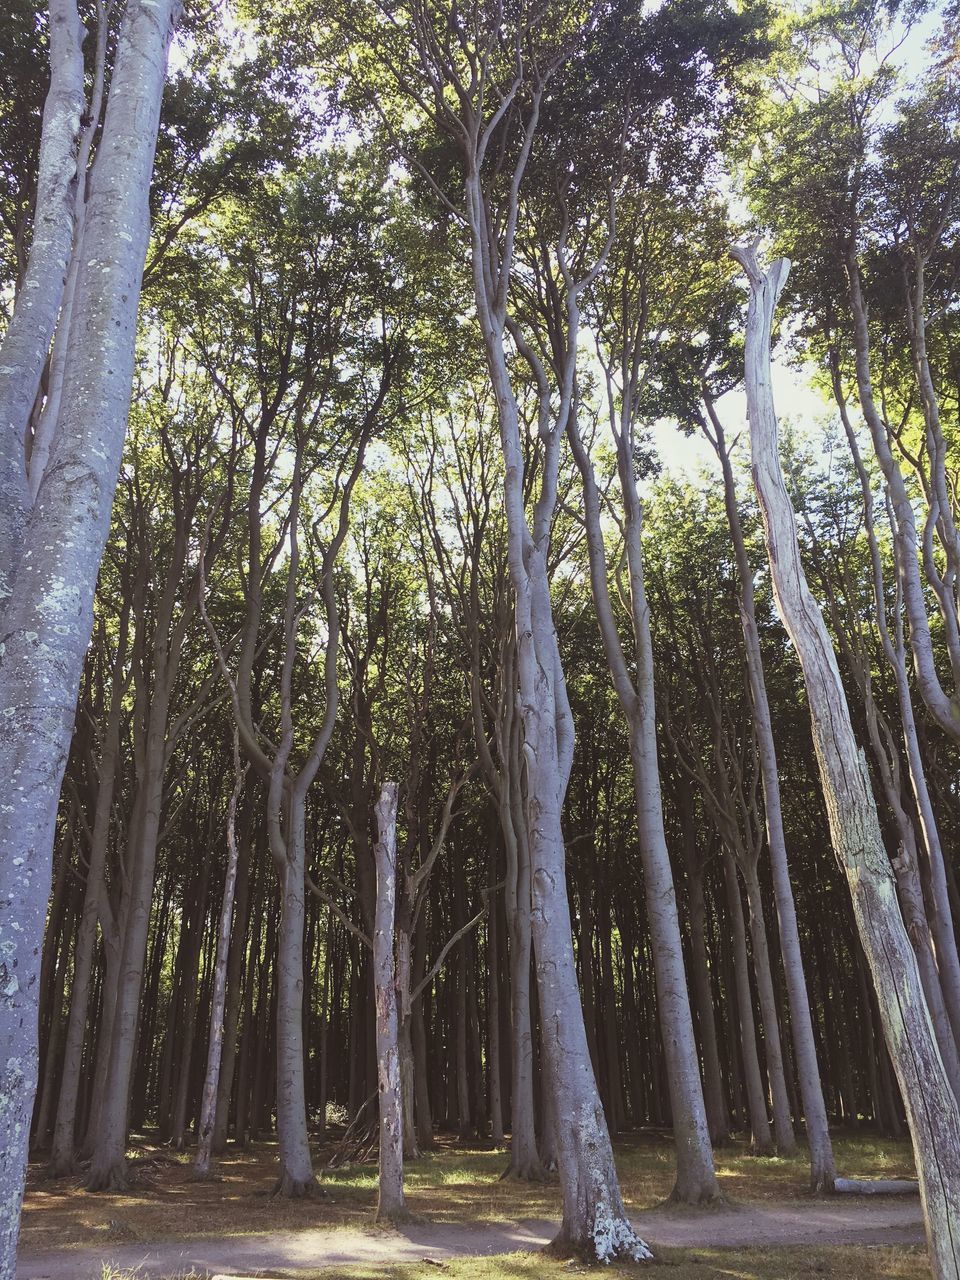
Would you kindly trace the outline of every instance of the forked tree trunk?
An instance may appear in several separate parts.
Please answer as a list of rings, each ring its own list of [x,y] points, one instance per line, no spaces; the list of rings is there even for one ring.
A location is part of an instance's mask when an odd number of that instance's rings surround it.
[[[44,105],[38,161],[36,200],[29,260],[0,349],[0,487],[4,516],[0,524],[0,610],[11,593],[23,545],[30,502],[26,466],[26,436],[60,309],[74,243],[77,181],[85,181],[85,173],[78,175],[78,156],[82,120],[86,103],[82,43],[85,36],[75,0],[49,0],[48,15],[50,82]]]
[[[558,1116],[557,1149],[564,1218],[552,1247],[606,1263],[620,1257],[639,1261],[652,1255],[630,1224],[622,1201],[610,1139],[590,1059],[577,979],[566,877],[566,849],[560,816],[573,756],[573,726],[552,612],[548,564],[550,531],[556,507],[556,476],[563,423],[555,424],[542,466],[542,481],[532,531],[527,518],[519,408],[511,381],[506,351],[506,289],[490,286],[494,277],[509,282],[510,262],[496,262],[498,238],[489,224],[489,206],[475,150],[467,161],[466,198],[470,214],[474,292],[498,414],[504,468],[504,493],[510,577],[514,588],[519,708],[523,731],[522,756],[526,772],[524,823],[530,851],[532,920],[545,1057]],[[577,310],[574,297],[567,299],[571,315]],[[563,392],[569,410],[570,385]],[[575,323],[569,336],[575,349]]]
[[[935,1280],[960,1279],[960,1111],[945,1072],[923,993],[916,960],[900,914],[893,873],[885,851],[865,759],[856,741],[833,647],[819,608],[809,590],[800,556],[795,519],[780,466],[770,364],[770,344],[774,310],[790,266],[783,258],[761,272],[754,245],[731,250],[751,282],[745,357],[753,473],[763,520],[777,607],[800,658],[810,707],[813,735],[834,848],[847,876],[857,926],[873,979],[886,1039],[903,1097],[915,1149],[930,1256]]]
[[[754,972],[762,1022],[767,1074],[770,1090],[774,1122],[774,1132],[779,1155],[787,1155],[796,1151],[796,1141],[792,1123],[786,1080],[785,1056],[783,1051],[760,885],[755,862],[748,855],[741,860],[741,872],[746,890]]]
[[[376,864],[376,907],[373,936],[379,1107],[379,1172],[376,1220],[395,1221],[406,1216],[403,1182],[403,1137],[394,933],[396,898],[397,863],[396,832],[398,787],[396,783],[385,782],[376,806],[377,836],[374,852]]]
[[[58,798],[69,747],[82,665],[92,628],[93,593],[108,531],[131,394],[139,293],[149,230],[148,193],[154,158],[167,50],[178,6],[175,0],[129,0],[120,33],[108,107],[89,195],[87,225],[91,255],[81,266],[75,303],[77,323],[70,345],[59,428],[52,465],[28,518],[13,590],[3,607],[4,647],[0,671],[0,771],[14,800],[0,808],[0,1057],[4,1065],[0,1111],[0,1279],[12,1280],[37,1068],[37,1003],[40,956]]]

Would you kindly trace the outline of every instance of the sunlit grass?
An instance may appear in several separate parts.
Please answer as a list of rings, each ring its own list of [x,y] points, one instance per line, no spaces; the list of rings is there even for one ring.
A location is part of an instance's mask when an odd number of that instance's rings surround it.
[[[656,1260],[631,1267],[618,1266],[595,1268],[547,1259],[541,1254],[514,1254],[422,1264],[350,1267],[307,1273],[311,1280],[416,1280],[430,1276],[447,1277],[451,1280],[556,1280],[576,1274],[611,1277],[649,1277],[653,1280],[813,1280],[930,1280],[930,1269],[922,1250],[905,1248],[803,1248],[724,1251],[708,1249],[659,1250]]]
[[[633,1266],[594,1268],[549,1259],[540,1254],[518,1253],[488,1257],[425,1261],[412,1264],[367,1264],[331,1269],[270,1272],[278,1280],[400,1280],[424,1280],[428,1277],[445,1277],[449,1280],[561,1280],[572,1275],[617,1278],[648,1276],[652,1280],[858,1280],[929,1280],[931,1273],[923,1250],[912,1248],[793,1247],[778,1249],[747,1249],[734,1252],[709,1249],[659,1250],[656,1260]],[[143,1280],[140,1273],[104,1267],[102,1280]],[[168,1276],[163,1280],[204,1280],[196,1271]]]
[[[245,1151],[231,1151],[217,1163],[217,1181],[194,1182],[190,1154],[181,1155],[144,1143],[136,1148],[131,1195],[90,1195],[83,1191],[80,1178],[44,1181],[41,1166],[33,1168],[25,1206],[22,1245],[29,1250],[111,1242],[142,1242],[321,1228],[368,1228],[375,1203],[377,1170],[374,1162],[325,1171],[332,1147],[317,1149],[315,1165],[321,1175],[326,1197],[292,1202],[271,1197],[277,1169],[276,1143],[262,1142]],[[509,1158],[503,1149],[465,1147],[445,1136],[434,1151],[407,1165],[405,1182],[410,1210],[417,1216],[439,1223],[482,1223],[555,1218],[560,1213],[557,1183],[536,1184],[500,1180]],[[790,1158],[755,1158],[742,1142],[716,1152],[718,1175],[725,1195],[734,1202],[792,1200],[809,1193],[806,1152]],[[640,1212],[664,1201],[672,1189],[675,1157],[668,1135],[644,1131],[617,1142],[617,1160],[625,1202],[631,1212]],[[835,1137],[838,1171],[851,1177],[910,1176],[914,1167],[909,1144],[853,1134]]]

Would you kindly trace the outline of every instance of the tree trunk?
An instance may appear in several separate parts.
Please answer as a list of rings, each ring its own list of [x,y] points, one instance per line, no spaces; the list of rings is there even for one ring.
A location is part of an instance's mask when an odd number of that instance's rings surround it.
[[[149,227],[148,189],[152,170],[168,44],[172,33],[177,0],[130,0],[120,32],[109,102],[89,194],[87,228],[95,252],[81,267],[75,303],[78,321],[71,343],[54,461],[30,513],[14,587],[3,608],[4,649],[0,671],[0,771],[16,801],[0,810],[0,956],[0,1060],[7,1064],[0,1110],[0,1279],[12,1280],[37,1066],[37,980],[58,796],[68,751],[83,660],[91,634],[93,593],[107,534],[131,395],[138,302]]]
[[[764,1156],[774,1155],[774,1150],[757,1050],[757,1040],[746,943],[746,933],[735,860],[731,852],[724,846],[723,857],[724,875],[731,926],[734,972],[736,983],[736,1000],[739,1019],[741,1058],[743,1064],[747,1106],[751,1133],[751,1148],[754,1154]]]
[[[610,600],[600,498],[591,462],[572,414],[568,434],[584,487],[584,509],[592,595],[612,681],[627,722],[648,923],[651,938],[659,1018],[666,1063],[677,1156],[677,1176],[671,1198],[683,1203],[702,1204],[719,1200],[720,1192],[715,1173],[686,977],[673,876],[665,837],[657,744],[652,640],[641,543],[642,512],[636,482],[632,418],[625,414],[616,437],[618,474],[620,479],[636,675],[632,677],[619,637],[618,626]]]
[[[753,246],[733,251],[749,279],[751,288],[746,337],[746,380],[754,479],[761,507],[777,606],[800,659],[810,706],[813,734],[834,847],[847,875],[857,925],[872,974],[888,1047],[902,1092],[915,1149],[933,1273],[937,1280],[956,1280],[960,1275],[960,1111],[944,1070],[923,993],[917,965],[898,906],[892,870],[884,848],[864,757],[856,742],[833,648],[819,608],[809,591],[801,561],[794,514],[780,468],[770,369],[770,336],[775,306],[790,265],[781,258],[762,274]]]
[[[787,1088],[783,1049],[781,1042],[769,949],[759,881],[755,864],[744,858],[741,865],[747,895],[749,923],[755,975],[763,1028],[766,1065],[772,1101],[775,1138],[779,1155],[790,1155],[796,1151],[796,1141],[793,1129]]]
[[[77,184],[86,181],[86,172],[78,173],[78,151],[86,103],[82,43],[85,36],[75,0],[50,0],[48,26],[50,78],[42,119],[31,248],[25,276],[0,348],[0,488],[5,516],[0,524],[0,612],[11,595],[23,547],[30,504],[26,468],[26,436],[60,309],[74,243]],[[149,141],[151,168],[154,139]]]
[[[211,1148],[213,1156],[222,1153],[226,1147],[229,1123],[230,1106],[236,1068],[239,1034],[240,1012],[245,986],[253,986],[253,956],[245,963],[248,946],[248,927],[250,888],[250,867],[251,855],[249,834],[244,823],[238,841],[238,866],[236,884],[234,919],[226,981],[226,998],[222,1054],[218,1083],[217,1101]],[[242,1145],[242,1133],[238,1125],[237,1139]]]
[[[511,1079],[511,1125],[510,1164],[504,1176],[541,1182],[546,1176],[536,1145],[533,1055],[533,1029],[530,999],[532,940],[530,911],[529,851],[523,826],[514,818],[521,801],[517,798],[515,806],[501,800],[501,824],[507,847],[507,880],[505,900],[509,944],[512,1044]]]
[[[502,1147],[504,1140],[501,1075],[500,1008],[499,915],[498,902],[494,898],[488,916],[487,1007],[487,1051],[488,1103],[491,1122],[491,1138],[495,1147]]]
[[[394,1221],[407,1217],[403,1186],[403,1144],[394,932],[395,918],[397,866],[396,831],[398,784],[388,782],[383,785],[376,808],[377,838],[374,850],[376,865],[376,909],[373,935],[379,1106],[379,1165],[377,1221]]]
[[[280,1170],[274,1193],[297,1199],[320,1191],[312,1167],[307,1124],[304,1069],[303,1020],[305,885],[305,818],[303,796],[295,795],[289,798],[289,827],[286,839],[286,859],[280,870],[282,900],[277,957],[276,1057],[277,1087],[276,1096]]]
[[[703,868],[694,864],[696,856],[693,852],[687,863],[687,887],[690,917],[691,945],[690,965],[692,985],[700,1032],[700,1046],[703,1062],[704,1097],[711,1139],[714,1145],[722,1145],[729,1141],[731,1125],[721,1073],[713,995],[707,956],[705,921],[706,909],[703,886]]]
[[[757,623],[752,572],[747,555],[737,503],[733,473],[721,423],[714,412],[711,399],[704,398],[715,433],[716,448],[723,472],[726,511],[737,563],[740,610],[754,718],[754,729],[760,760],[766,828],[783,963],[789,1003],[792,1034],[811,1161],[811,1186],[814,1191],[830,1191],[836,1172],[820,1076],[784,832],[777,757]]]
[[[211,1004],[207,1061],[202,1093],[197,1152],[195,1159],[195,1174],[202,1179],[209,1176],[216,1117],[223,1041],[227,974],[239,855],[236,831],[236,810],[244,775],[240,765],[239,746],[239,731],[234,728],[234,786],[228,805],[226,824],[227,864],[222,898]]]
[[[98,918],[102,920],[104,937],[108,928],[107,917],[110,911],[104,879],[119,750],[121,690],[118,659],[114,672],[114,683],[99,762],[99,778],[80,926],[76,943],[62,1075],[51,1151],[50,1172],[55,1178],[74,1172],[77,1106],[96,940]]]

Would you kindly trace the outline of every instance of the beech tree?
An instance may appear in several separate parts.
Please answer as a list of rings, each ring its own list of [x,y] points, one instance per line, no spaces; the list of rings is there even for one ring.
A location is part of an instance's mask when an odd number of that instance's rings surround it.
[[[131,392],[137,304],[149,229],[148,196],[167,52],[178,7],[173,1],[158,5],[126,5],[100,140],[86,195],[84,242],[96,249],[79,267],[72,310],[78,320],[67,356],[58,422],[47,475],[27,516],[23,491],[24,404],[31,408],[61,296],[48,297],[22,361],[7,358],[8,335],[4,342],[2,385],[11,402],[11,419],[4,431],[5,561],[10,574],[3,604],[5,641],[0,672],[0,700],[5,708],[2,747],[5,774],[16,793],[0,821],[4,916],[2,997],[4,1082],[0,1246],[0,1271],[13,1277],[31,1106],[36,1080],[37,970],[58,795],[65,765],[84,652],[92,626],[92,598],[107,531]],[[82,104],[77,98],[81,32],[74,5],[53,9],[55,76],[48,120],[49,193],[44,189],[38,216],[49,221],[50,234],[39,237],[36,275],[61,280],[74,245],[70,220]],[[72,67],[61,99],[64,64]]]
[[[916,963],[897,904],[892,873],[881,839],[876,807],[863,753],[856,743],[832,645],[800,564],[795,518],[783,480],[777,449],[777,426],[770,386],[769,347],[774,308],[790,265],[780,258],[762,273],[754,245],[733,249],[751,284],[751,305],[747,323],[745,357],[754,477],[764,517],[767,546],[779,610],[795,644],[803,669],[834,847],[846,871],[861,937],[877,990],[880,1014],[914,1137],[931,1260],[936,1276],[951,1277],[960,1274],[956,1185],[960,1172],[960,1112],[939,1054]]]

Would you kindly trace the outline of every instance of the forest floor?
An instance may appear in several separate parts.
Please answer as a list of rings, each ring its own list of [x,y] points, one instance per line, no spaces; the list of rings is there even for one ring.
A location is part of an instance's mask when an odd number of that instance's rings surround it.
[[[376,1197],[376,1165],[366,1164],[322,1172],[327,1197],[296,1202],[279,1201],[270,1195],[276,1170],[276,1145],[264,1142],[221,1159],[216,1182],[194,1182],[189,1158],[143,1142],[133,1149],[131,1194],[86,1194],[79,1179],[45,1180],[40,1164],[31,1170],[21,1236],[20,1280],[125,1280],[129,1277],[204,1277],[214,1273],[347,1280],[417,1280],[426,1276],[448,1276],[453,1280],[505,1280],[578,1274],[578,1269],[528,1254],[551,1238],[559,1211],[558,1186],[499,1181],[506,1160],[503,1151],[467,1147],[443,1138],[436,1151],[407,1166],[406,1186],[414,1223],[396,1233],[369,1226]],[[730,1208],[703,1212],[662,1206],[674,1177],[672,1144],[665,1134],[643,1133],[616,1143],[625,1202],[645,1239],[668,1250],[656,1264],[643,1266],[643,1274],[670,1280],[791,1280],[813,1276],[853,1280],[919,1280],[930,1272],[918,1246],[923,1240],[918,1199],[877,1197],[814,1198],[807,1192],[805,1159],[752,1158],[741,1143],[717,1152],[718,1173]],[[835,1139],[838,1169],[851,1177],[912,1176],[913,1164],[909,1144],[854,1136]],[[317,1149],[316,1167],[321,1170],[333,1147]]]

